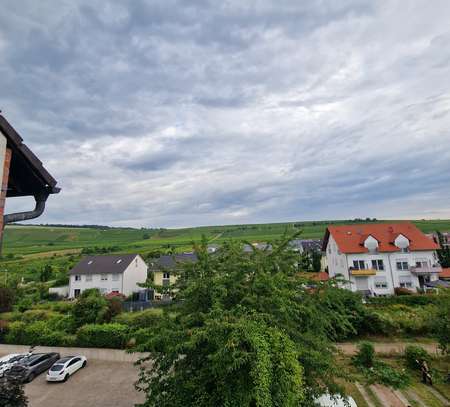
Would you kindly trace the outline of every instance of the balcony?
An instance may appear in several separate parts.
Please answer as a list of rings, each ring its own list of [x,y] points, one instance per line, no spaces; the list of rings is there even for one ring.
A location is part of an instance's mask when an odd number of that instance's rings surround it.
[[[411,273],[419,275],[427,275],[435,273],[439,273],[442,272],[442,267],[438,265],[435,265],[431,266],[425,266],[417,267],[419,266],[410,267],[410,269]]]
[[[350,266],[349,271],[352,276],[369,276],[376,275],[376,272],[378,272],[374,269],[356,269],[353,267],[351,267]]]

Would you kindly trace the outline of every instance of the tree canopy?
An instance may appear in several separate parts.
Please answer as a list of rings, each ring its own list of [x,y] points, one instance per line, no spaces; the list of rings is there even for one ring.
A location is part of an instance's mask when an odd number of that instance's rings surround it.
[[[298,255],[288,247],[289,237],[274,244],[272,252],[256,250],[243,255],[241,243],[227,242],[218,253],[208,254],[206,241],[195,247],[199,262],[185,264],[179,274],[175,309],[153,329],[154,335],[138,350],[150,352],[149,357],[141,361],[142,369],[137,387],[146,393],[146,402],[141,406],[209,406],[213,405],[234,406],[311,406],[315,397],[326,392],[335,393],[341,390],[334,380],[342,374],[335,363],[335,349],[331,340],[355,333],[355,324],[359,322],[347,305],[360,306],[361,299],[354,294],[337,288],[330,283],[319,283],[312,289],[298,272]],[[150,370],[145,367],[148,360],[153,362]]]

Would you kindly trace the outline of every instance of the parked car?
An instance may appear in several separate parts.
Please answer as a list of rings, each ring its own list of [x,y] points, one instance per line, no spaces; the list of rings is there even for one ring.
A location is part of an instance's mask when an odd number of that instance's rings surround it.
[[[13,366],[26,356],[28,355],[26,354],[10,354],[0,358],[0,377],[4,377],[2,376]]]
[[[65,382],[70,376],[80,369],[85,367],[87,363],[87,360],[85,356],[67,356],[55,362],[48,372],[46,378],[47,381],[61,381]]]
[[[60,359],[60,353],[40,353],[32,354],[28,355],[20,360],[12,367],[8,370],[6,374],[10,376],[15,377],[24,382],[31,382],[36,376],[50,368],[56,360]]]

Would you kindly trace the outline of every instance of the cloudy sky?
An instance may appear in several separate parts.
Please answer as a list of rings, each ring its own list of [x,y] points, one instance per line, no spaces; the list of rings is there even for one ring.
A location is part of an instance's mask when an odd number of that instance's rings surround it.
[[[187,0],[69,1],[4,0],[0,17],[0,109],[58,181],[62,193],[49,198],[47,212],[38,222],[91,223],[125,226],[179,227],[183,226],[365,217],[392,218],[450,218],[450,2],[446,0],[376,1],[372,0],[308,1],[289,0],[229,1]],[[10,199],[6,210],[25,209],[31,202]]]

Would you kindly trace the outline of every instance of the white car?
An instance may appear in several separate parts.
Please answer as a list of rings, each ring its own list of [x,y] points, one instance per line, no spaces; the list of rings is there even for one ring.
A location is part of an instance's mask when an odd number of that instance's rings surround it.
[[[87,360],[85,356],[68,356],[57,360],[49,370],[46,376],[46,380],[50,382],[57,381],[61,381],[65,382],[70,376],[80,369],[85,367],[87,363]]]
[[[18,362],[26,356],[28,355],[26,354],[10,354],[0,358],[0,377],[2,377],[4,373],[10,369],[12,367]]]

